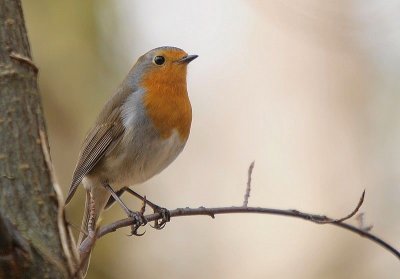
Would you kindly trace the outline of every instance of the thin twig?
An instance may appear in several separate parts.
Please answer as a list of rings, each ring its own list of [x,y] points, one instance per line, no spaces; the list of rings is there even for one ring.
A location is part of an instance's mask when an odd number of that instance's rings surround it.
[[[79,257],[75,248],[75,242],[73,236],[67,228],[67,224],[65,219],[64,204],[64,199],[61,188],[56,177],[51,160],[47,139],[46,135],[44,131],[40,129],[39,132],[40,142],[46,165],[48,169],[52,185],[55,192],[58,204],[57,221],[58,228],[62,247],[67,260],[68,266],[70,273],[73,273],[75,266],[79,261]]]
[[[366,231],[349,224],[344,223],[339,220],[345,220],[355,214],[354,211],[344,218],[336,219],[320,215],[301,212],[297,210],[286,210],[266,208],[256,207],[227,207],[207,208],[203,207],[197,208],[178,208],[170,211],[170,217],[204,215],[213,217],[215,215],[221,214],[244,213],[253,213],[277,215],[298,218],[313,222],[319,224],[329,224],[348,230],[372,241],[386,249],[400,259],[400,252],[392,246],[380,238]],[[97,239],[102,237],[121,228],[131,226],[138,222],[131,218],[126,218],[104,226],[99,229],[97,235]],[[149,222],[163,218],[160,213],[154,213],[145,216],[146,220]],[[355,210],[355,211],[359,209],[363,201],[364,191]]]
[[[252,173],[254,168],[255,162],[254,160],[250,165],[248,169],[248,179],[247,184],[246,191],[244,196],[243,207],[247,207],[249,198],[250,196],[251,187]]]
[[[98,227],[95,232],[94,230],[91,234],[87,235],[86,239],[80,244],[79,250],[80,256],[80,260],[79,264],[77,268],[73,274],[72,278],[80,279],[85,277],[85,274],[86,270],[84,270],[85,266],[85,265],[89,260],[91,252],[93,249],[97,240]]]
[[[315,223],[323,224],[330,223],[340,223],[345,221],[351,218],[358,212],[364,201],[365,193],[365,189],[362,194],[356,207],[351,213],[344,217],[339,219],[327,220],[314,220]]]

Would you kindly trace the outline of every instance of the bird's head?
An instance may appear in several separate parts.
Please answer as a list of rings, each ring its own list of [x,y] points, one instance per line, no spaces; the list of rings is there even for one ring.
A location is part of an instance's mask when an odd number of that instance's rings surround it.
[[[177,84],[182,83],[186,85],[187,66],[190,62],[198,57],[197,55],[189,55],[181,49],[174,47],[159,47],[148,52],[139,58],[136,67],[140,74],[140,84],[146,87],[151,86],[163,86],[167,84]]]

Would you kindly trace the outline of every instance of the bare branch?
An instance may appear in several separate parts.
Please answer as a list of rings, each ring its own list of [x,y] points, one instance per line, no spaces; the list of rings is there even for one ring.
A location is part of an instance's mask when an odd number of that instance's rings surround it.
[[[248,179],[247,184],[246,191],[244,196],[243,207],[247,207],[248,203],[248,200],[250,196],[251,186],[252,173],[254,168],[255,162],[254,160],[250,165],[248,171]]]
[[[327,220],[313,220],[315,223],[323,224],[332,223],[340,223],[345,221],[351,218],[358,212],[364,201],[365,194],[365,190],[364,190],[356,207],[351,213],[344,217],[339,219],[328,220],[330,218],[327,218]]]
[[[40,141],[44,157],[49,173],[50,178],[55,192],[58,204],[58,214],[57,221],[59,232],[61,244],[67,260],[69,270],[72,274],[75,267],[79,261],[79,256],[75,248],[76,246],[72,233],[69,230],[68,232],[65,218],[64,203],[64,198],[59,184],[56,177],[51,160],[47,138],[45,133],[41,128],[39,131]]]
[[[254,207],[248,207],[244,206],[238,207],[225,207],[207,208],[203,207],[195,208],[178,208],[170,211],[170,217],[192,216],[199,215],[211,216],[213,219],[215,215],[223,214],[244,213],[254,213],[276,215],[291,217],[297,218],[313,222],[317,224],[329,224],[348,230],[372,241],[389,251],[399,259],[400,259],[400,252],[392,246],[380,238],[366,231],[350,224],[343,223],[343,221],[347,220],[356,214],[363,202],[365,193],[364,191],[355,210],[350,214],[343,218],[336,219],[321,215],[306,213],[296,210],[288,210]],[[99,229],[97,233],[97,239],[102,237],[107,234],[115,231],[121,228],[135,225],[137,221],[131,218],[126,218],[104,226]],[[149,222],[163,218],[160,213],[154,213],[145,216],[146,220]]]

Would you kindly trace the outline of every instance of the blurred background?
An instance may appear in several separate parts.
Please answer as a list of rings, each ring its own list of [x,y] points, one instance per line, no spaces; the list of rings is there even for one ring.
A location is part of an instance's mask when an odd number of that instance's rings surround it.
[[[363,189],[368,193],[361,211],[366,212],[366,225],[374,224],[373,232],[395,246],[400,248],[400,78],[400,1],[355,0],[351,1],[287,0],[252,1],[160,1],[104,0],[80,1],[22,0],[35,63],[40,67],[40,84],[48,127],[52,154],[58,177],[66,194],[81,144],[99,111],[140,55],[155,47],[166,45],[178,46],[200,57],[189,66],[188,88],[193,108],[193,122],[191,136],[183,153],[169,168],[143,185],[135,186],[135,190],[147,196],[149,200],[168,208],[184,207],[241,205],[243,199],[249,163],[256,160],[249,205],[301,210],[336,217],[343,216],[353,209]],[[262,215],[227,215],[213,219],[206,217],[175,218],[162,232],[146,227],[147,233],[142,237],[127,237],[128,229],[111,234],[97,243],[92,259],[88,278],[366,278],[399,278],[400,270],[398,259],[373,243],[346,231],[330,226],[321,226],[290,218]],[[79,227],[83,206],[83,192],[81,188],[67,210],[70,221]],[[116,205],[104,215],[104,223],[126,216]],[[134,209],[141,205],[129,196],[123,197]]]

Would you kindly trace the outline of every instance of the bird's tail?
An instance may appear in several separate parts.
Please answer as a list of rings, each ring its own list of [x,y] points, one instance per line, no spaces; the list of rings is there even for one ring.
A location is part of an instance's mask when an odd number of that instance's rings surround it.
[[[91,249],[88,251],[84,251],[88,249],[81,250],[81,245],[88,237],[87,233],[88,231],[88,227],[90,216],[92,210],[93,217],[93,221],[96,227],[97,221],[107,202],[110,196],[105,188],[101,187],[100,189],[96,187],[94,193],[91,194],[94,198],[94,202],[91,203],[90,191],[86,191],[86,197],[84,213],[81,226],[81,231],[78,238],[78,248],[80,256],[81,263],[79,268],[84,278],[87,273],[90,261]],[[93,248],[92,245],[89,245],[90,248]],[[95,241],[95,239],[92,240]]]

